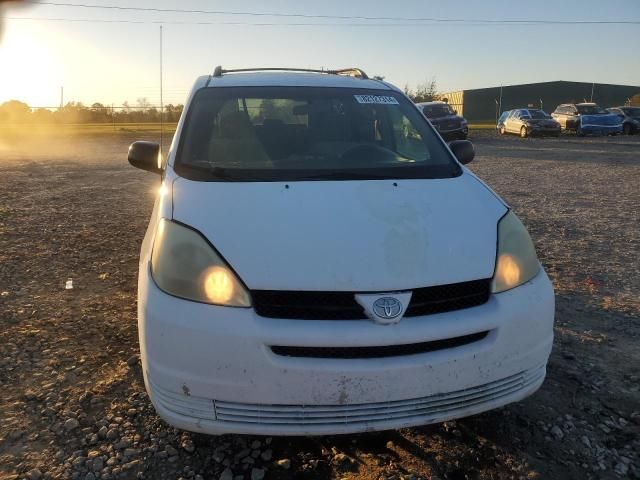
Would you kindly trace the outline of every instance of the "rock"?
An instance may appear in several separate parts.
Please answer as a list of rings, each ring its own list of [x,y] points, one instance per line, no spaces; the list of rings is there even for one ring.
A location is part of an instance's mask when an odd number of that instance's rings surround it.
[[[169,456],[174,456],[178,455],[178,451],[172,445],[168,444],[167,446],[166,444],[165,450]]]
[[[223,452],[218,450],[219,451],[215,451],[212,456],[213,460],[217,463],[221,463],[223,461],[225,457]]]
[[[112,441],[118,438],[118,433],[116,429],[109,429],[106,434],[106,439]]]
[[[140,450],[135,448],[126,448],[123,453],[124,456],[128,458],[134,457],[139,455],[140,454]]]
[[[347,455],[343,453],[338,453],[333,457],[333,461],[340,464],[345,463],[351,463],[352,459]]]
[[[104,462],[102,458],[101,457],[93,458],[92,469],[96,473],[101,471],[104,467]]]
[[[73,418],[68,418],[64,423],[64,429],[67,431],[71,431],[79,427],[79,423],[77,419]]]
[[[276,465],[281,468],[285,469],[289,469],[291,465],[291,463],[290,459],[281,459],[276,461]]]
[[[263,460],[268,462],[269,461],[272,459],[272,451],[271,449],[267,449],[260,455],[262,459]]]
[[[108,436],[107,435],[108,430],[106,426],[102,426],[98,431],[98,434],[99,438],[104,439]]]
[[[131,441],[128,437],[124,437],[119,441],[113,444],[114,448],[114,449],[119,450],[125,449],[131,445]]]
[[[592,448],[591,443],[588,437],[584,435],[581,437],[581,441],[587,448],[591,449]]]
[[[127,365],[132,366],[136,365],[139,361],[139,357],[138,355],[134,355],[130,357],[126,360]]]
[[[386,448],[389,449],[393,449],[394,447],[394,443],[392,441],[388,441],[386,444]]]
[[[555,425],[551,428],[550,432],[556,440],[562,440],[564,436],[564,434],[562,430],[556,425]]]
[[[242,459],[250,455],[251,451],[250,449],[246,448],[236,454],[235,457],[237,460]]]
[[[40,480],[42,477],[42,473],[38,468],[34,468],[27,473],[27,478],[30,480]]]
[[[253,449],[259,449],[261,446],[261,442],[258,440],[254,440],[251,444],[250,448]]]
[[[222,473],[219,478],[219,480],[233,480],[233,473],[230,468],[226,468]]]
[[[94,474],[95,473],[89,472],[89,474],[88,472],[84,478],[84,480],[95,480],[96,478]]]
[[[618,474],[622,476],[627,475],[629,468],[627,464],[623,462],[619,462],[614,466],[614,471]]]
[[[195,446],[192,440],[191,439],[187,439],[182,442],[181,446],[185,451],[189,453],[193,453],[195,450]]]
[[[265,475],[265,471],[262,469],[257,468],[253,468],[251,471],[251,480],[263,480],[263,479]]]

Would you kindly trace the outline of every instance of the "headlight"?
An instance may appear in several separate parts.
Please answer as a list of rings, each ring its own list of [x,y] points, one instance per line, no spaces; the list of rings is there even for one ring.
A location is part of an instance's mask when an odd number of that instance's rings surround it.
[[[500,221],[498,225],[498,244],[496,265],[494,277],[492,283],[492,293],[499,293],[516,287],[530,280],[537,275],[540,267],[533,243],[525,227],[514,213],[510,211]]]
[[[251,303],[247,290],[232,270],[220,257],[202,235],[189,228],[165,219],[161,218],[154,242],[151,261],[151,271],[153,279],[160,289],[172,295],[190,300],[223,306],[250,307]]]

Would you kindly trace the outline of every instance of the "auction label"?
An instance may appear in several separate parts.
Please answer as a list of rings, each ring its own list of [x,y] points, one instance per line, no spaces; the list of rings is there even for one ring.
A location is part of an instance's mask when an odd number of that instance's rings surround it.
[[[395,105],[399,104],[396,98],[391,96],[369,95],[354,95],[357,102],[361,104],[378,104]]]

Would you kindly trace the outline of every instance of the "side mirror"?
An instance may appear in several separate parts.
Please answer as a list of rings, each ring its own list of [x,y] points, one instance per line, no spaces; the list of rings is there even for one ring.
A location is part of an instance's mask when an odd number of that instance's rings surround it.
[[[128,152],[128,160],[131,165],[137,168],[154,173],[160,174],[162,173],[160,149],[160,145],[158,143],[146,141],[136,141],[130,145]]]
[[[466,140],[455,140],[450,143],[449,147],[460,163],[464,164],[468,164],[474,159],[475,155],[475,150],[473,145],[470,141]]]

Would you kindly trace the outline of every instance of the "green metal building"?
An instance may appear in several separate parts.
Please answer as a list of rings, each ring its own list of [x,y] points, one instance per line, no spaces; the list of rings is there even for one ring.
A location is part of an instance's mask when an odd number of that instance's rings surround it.
[[[640,86],[634,86],[594,83],[563,81],[553,81],[548,82],[503,86],[456,91],[440,94],[441,99],[445,100],[470,122],[481,123],[495,122],[500,112],[517,108],[541,108],[550,114],[559,104],[566,103],[595,102],[604,108],[628,104],[633,95],[640,95]]]

